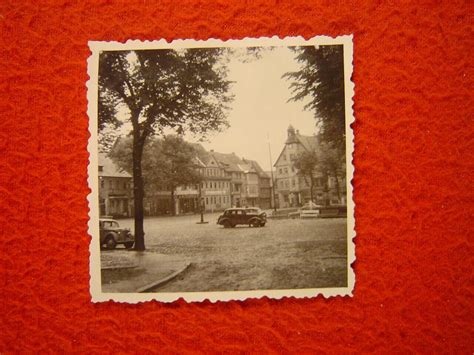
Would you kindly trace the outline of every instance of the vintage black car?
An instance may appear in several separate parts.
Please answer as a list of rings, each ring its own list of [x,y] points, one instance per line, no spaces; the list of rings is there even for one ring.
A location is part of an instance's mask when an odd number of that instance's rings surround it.
[[[259,209],[260,208],[253,207],[249,208],[232,208],[226,209],[222,215],[218,219],[217,224],[222,225],[226,228],[232,228],[238,225],[247,225],[250,227],[261,227],[265,226],[266,220],[266,213]]]
[[[100,246],[109,249],[115,249],[117,244],[123,244],[127,248],[131,248],[134,244],[134,237],[129,229],[120,228],[119,224],[116,220],[112,219],[106,219],[102,218],[99,220],[100,226]]]

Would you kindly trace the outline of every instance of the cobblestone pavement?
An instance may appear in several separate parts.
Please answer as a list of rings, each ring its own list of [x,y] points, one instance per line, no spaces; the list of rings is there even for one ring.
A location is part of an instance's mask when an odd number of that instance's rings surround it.
[[[204,217],[210,224],[198,225],[199,216],[158,217],[145,219],[145,240],[148,253],[157,253],[172,256],[184,262],[192,262],[191,267],[176,279],[160,287],[156,292],[244,290],[267,289],[310,288],[339,287],[347,286],[347,253],[346,218],[328,219],[300,219],[270,220],[264,228],[250,228],[246,226],[239,226],[228,230],[216,224],[218,214],[209,214]],[[121,226],[133,229],[133,219],[120,220]]]

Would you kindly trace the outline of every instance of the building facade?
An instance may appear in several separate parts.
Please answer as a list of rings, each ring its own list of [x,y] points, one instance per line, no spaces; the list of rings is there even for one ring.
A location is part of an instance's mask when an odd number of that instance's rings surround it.
[[[275,164],[275,189],[277,193],[277,197],[280,208],[301,206],[311,200],[310,181],[306,178],[298,173],[294,166],[294,162],[298,155],[305,151],[313,151],[320,155],[321,153],[320,144],[316,136],[308,136],[302,135],[290,125],[287,131],[287,138],[284,146]],[[346,203],[345,197],[346,193],[345,178],[341,177],[337,179],[332,176],[330,177],[321,171],[315,171],[313,176],[315,183],[313,190],[313,198],[315,203],[322,205],[329,203],[334,205]]]
[[[224,210],[225,209],[231,207],[231,177],[229,177],[224,167],[216,158],[212,150],[209,154],[203,154],[197,158],[201,161],[200,173],[203,178],[201,185],[201,198],[205,211],[211,212]]]
[[[100,216],[110,216],[116,218],[132,216],[133,209],[132,176],[126,172],[120,169],[104,154],[100,152],[99,157],[98,175],[99,177],[99,210]]]
[[[207,151],[199,144],[192,144],[196,151],[195,165],[202,178],[202,182],[198,184],[178,187],[175,192],[173,202],[170,191],[161,191],[149,192],[145,198],[145,214],[150,215],[164,215],[171,214],[173,210],[173,204],[176,214],[199,213],[202,207],[205,212],[216,212],[232,207],[255,206],[265,208],[271,208],[271,187],[270,178],[263,170],[256,161],[241,159],[234,153],[220,153],[212,150]]]

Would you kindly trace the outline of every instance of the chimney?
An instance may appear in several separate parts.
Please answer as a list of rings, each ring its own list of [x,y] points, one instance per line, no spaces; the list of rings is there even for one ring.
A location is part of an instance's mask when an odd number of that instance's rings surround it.
[[[299,134],[299,129],[297,129],[296,132],[296,134],[300,135]]]

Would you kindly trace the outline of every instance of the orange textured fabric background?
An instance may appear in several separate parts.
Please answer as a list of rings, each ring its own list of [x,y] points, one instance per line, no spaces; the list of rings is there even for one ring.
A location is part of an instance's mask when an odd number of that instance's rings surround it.
[[[1,79],[0,84],[0,214],[1,230],[0,351],[109,352],[137,351],[308,352],[318,351],[473,352],[473,179],[473,3],[458,1],[411,3],[369,1],[340,3],[301,1],[246,2],[242,1],[129,1],[125,2],[99,1],[88,4],[65,0],[48,2],[4,1],[0,4]],[[353,298],[260,300],[242,302],[187,304],[181,301],[171,304],[149,303],[134,305],[111,303],[91,304],[89,292],[89,237],[87,233],[87,138],[86,61],[89,55],[88,40],[241,38],[245,37],[337,35],[354,33],[355,129],[354,179],[356,210],[356,286]]]

